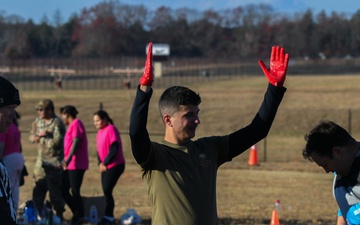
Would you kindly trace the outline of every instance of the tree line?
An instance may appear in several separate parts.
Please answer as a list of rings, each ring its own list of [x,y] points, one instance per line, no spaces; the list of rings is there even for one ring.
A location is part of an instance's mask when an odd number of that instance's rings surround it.
[[[172,9],[167,7],[160,7],[155,10],[150,10],[142,5],[130,5],[115,1],[105,1],[89,8],[85,8],[79,13],[72,15],[67,21],[63,21],[60,10],[55,11],[51,20],[45,16],[40,23],[35,23],[31,20],[25,20],[16,15],[8,16],[4,13],[0,13],[0,57],[4,59],[48,58],[101,57],[143,57],[145,53],[145,46],[150,40],[154,43],[165,43],[170,45],[171,56],[186,58],[198,57],[207,58],[253,58],[261,56],[268,56],[270,46],[275,45],[281,45],[291,54],[292,58],[325,58],[358,57],[360,53],[360,10],[351,15],[335,12],[327,13],[323,11],[316,14],[311,10],[292,14],[276,11],[271,5],[263,4],[251,4],[223,10],[210,10],[201,11],[189,8]]]

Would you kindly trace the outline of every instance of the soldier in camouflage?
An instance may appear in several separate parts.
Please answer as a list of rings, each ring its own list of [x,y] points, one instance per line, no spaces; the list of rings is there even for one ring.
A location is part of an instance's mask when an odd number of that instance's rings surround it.
[[[39,116],[32,124],[29,139],[32,143],[37,144],[38,148],[38,154],[34,169],[35,186],[33,190],[33,200],[39,212],[42,212],[47,191],[49,191],[50,199],[57,216],[63,220],[63,215],[65,204],[61,191],[61,183],[63,170],[61,166],[64,156],[64,151],[63,144],[66,127],[60,118],[55,115],[55,110],[53,102],[49,99],[41,99],[35,108],[37,111]]]

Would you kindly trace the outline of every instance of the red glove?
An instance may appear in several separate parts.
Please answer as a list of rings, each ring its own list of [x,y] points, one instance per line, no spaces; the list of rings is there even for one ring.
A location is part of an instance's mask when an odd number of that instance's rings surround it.
[[[152,43],[151,41],[148,45],[148,51],[146,60],[145,64],[144,73],[142,77],[140,79],[140,84],[145,86],[149,86],[151,87],[154,80],[154,72],[152,60]]]
[[[264,63],[263,61],[259,60],[258,62],[265,75],[268,79],[269,83],[273,84],[271,85],[282,87],[285,80],[288,67],[289,58],[289,54],[287,52],[285,55],[285,50],[279,46],[273,46],[272,48],[270,60],[270,68],[268,69]]]

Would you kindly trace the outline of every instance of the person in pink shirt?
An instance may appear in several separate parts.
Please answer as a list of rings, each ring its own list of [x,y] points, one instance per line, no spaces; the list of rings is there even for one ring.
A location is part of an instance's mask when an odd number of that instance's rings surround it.
[[[24,158],[21,152],[21,133],[18,127],[17,119],[21,116],[16,112],[16,118],[12,124],[10,124],[6,132],[0,134],[0,147],[2,155],[0,153],[0,158],[1,158],[8,172],[10,180],[12,193],[15,206],[15,209],[17,209],[19,204],[20,186],[21,173],[24,166]]]
[[[73,105],[66,105],[60,109],[61,117],[65,125],[68,127],[64,139],[64,160],[62,164],[64,170],[62,182],[62,192],[64,200],[71,210],[73,214],[71,225],[83,224],[84,220],[84,211],[82,197],[80,191],[85,171],[89,168],[88,143],[85,127],[81,120],[77,118],[78,111]]]
[[[114,200],[112,193],[115,186],[122,173],[124,172],[125,166],[125,160],[122,147],[122,143],[118,129],[113,125],[113,121],[109,116],[107,112],[103,110],[100,110],[94,113],[93,120],[95,126],[98,131],[96,137],[96,141],[98,158],[99,170],[101,174],[101,182],[104,195],[106,200],[106,204],[104,218],[97,225],[102,225],[115,224],[114,213],[114,209],[115,205]]]

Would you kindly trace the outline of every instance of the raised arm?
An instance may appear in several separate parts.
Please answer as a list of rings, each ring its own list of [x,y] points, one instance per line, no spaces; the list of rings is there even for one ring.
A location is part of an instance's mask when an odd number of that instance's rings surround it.
[[[151,147],[151,143],[148,132],[146,128],[148,113],[149,104],[152,93],[152,89],[151,87],[154,80],[154,77],[152,61],[152,43],[150,42],[148,46],[148,50],[146,62],[143,76],[140,79],[140,84],[137,89],[137,93],[134,102],[130,118],[130,135],[132,151],[134,157],[138,164],[144,163],[147,159],[150,153]]]
[[[240,154],[262,139],[266,137],[270,129],[278,108],[282,100],[284,94],[286,90],[283,86],[286,76],[288,66],[289,56],[281,46],[274,46],[272,49],[270,59],[270,68],[266,68],[265,64],[260,59],[258,62],[266,77],[268,78],[269,84],[262,103],[257,113],[251,123],[247,126],[231,134],[230,135],[230,159]]]

